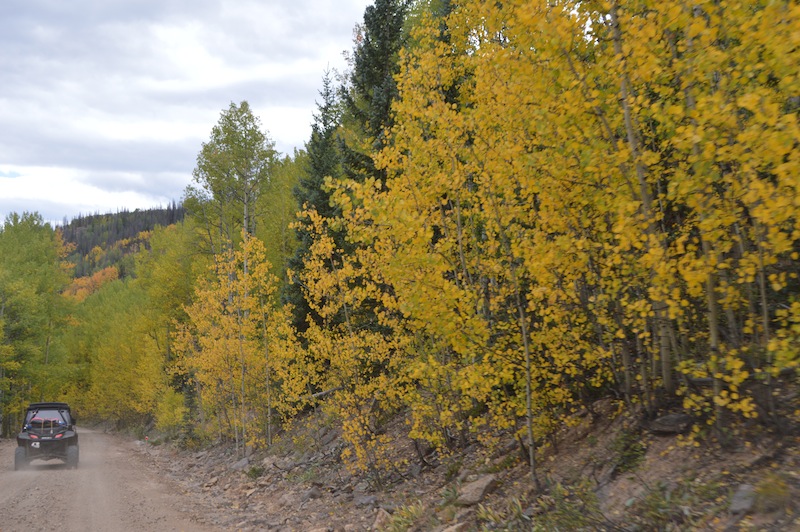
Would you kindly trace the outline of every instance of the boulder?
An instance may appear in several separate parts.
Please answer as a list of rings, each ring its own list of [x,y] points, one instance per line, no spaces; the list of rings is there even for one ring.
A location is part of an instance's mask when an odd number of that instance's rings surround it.
[[[248,457],[246,457],[238,461],[231,466],[231,469],[236,470],[244,470],[250,463],[250,461]]]
[[[754,486],[747,484],[741,484],[731,499],[729,510],[732,515],[744,515],[750,512],[755,504],[756,496],[756,492]]]
[[[660,417],[649,423],[649,430],[654,433],[666,435],[679,434],[685,433],[692,426],[694,419],[690,416],[683,413],[672,413]]]
[[[385,510],[381,508],[377,511],[376,517],[373,523],[371,530],[378,531],[382,531],[386,529],[391,524],[392,520],[392,516]]]
[[[308,501],[309,500],[321,498],[323,495],[321,491],[318,487],[314,486],[307,491],[303,494],[301,498],[302,502]]]
[[[486,495],[487,495],[497,487],[497,479],[495,475],[485,475],[470,483],[463,485],[460,489],[456,504],[460,506],[472,506],[482,502]]]
[[[378,500],[376,496],[372,495],[362,495],[354,497],[355,504],[360,507],[377,506]]]

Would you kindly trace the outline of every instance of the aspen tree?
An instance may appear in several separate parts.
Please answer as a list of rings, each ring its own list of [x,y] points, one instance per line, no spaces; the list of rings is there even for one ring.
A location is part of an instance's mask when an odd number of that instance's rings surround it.
[[[253,445],[265,440],[269,444],[274,433],[273,416],[276,411],[283,420],[297,410],[300,392],[305,386],[300,372],[288,370],[298,356],[296,341],[291,331],[287,329],[288,309],[280,310],[274,308],[274,295],[277,288],[277,279],[271,272],[264,245],[259,239],[245,236],[240,248],[211,268],[212,275],[199,281],[194,301],[186,310],[189,320],[188,326],[181,329],[176,339],[176,348],[182,355],[184,368],[197,379],[202,404],[208,414],[225,428],[225,435],[231,435],[238,446]]]
[[[396,79],[399,95],[387,141],[374,160],[386,179],[330,180],[341,216],[314,222],[324,236],[326,225],[345,229],[354,254],[320,236],[317,256],[305,264],[309,295],[323,312],[354,315],[368,305],[404,343],[392,358],[403,362],[380,374],[400,391],[396,401],[408,408],[412,435],[444,447],[464,427],[484,432],[512,430],[529,445],[540,444],[576,410],[617,385],[628,406],[652,416],[676,392],[687,408],[723,430],[727,412],[751,418],[757,405],[746,389],[797,363],[786,347],[795,343],[798,231],[797,126],[797,7],[789,2],[758,3],[612,2],[467,2],[452,7],[444,19],[419,17]],[[343,358],[353,364],[364,352],[352,341]],[[322,264],[334,254],[339,262],[334,275],[323,275]],[[317,344],[328,349],[344,336],[328,336]],[[528,457],[535,481],[535,454]],[[340,332],[357,337],[358,329]]]
[[[248,102],[243,100],[240,104],[231,103],[228,109],[222,111],[218,122],[212,129],[209,141],[202,145],[193,174],[193,184],[186,188],[184,202],[188,213],[197,220],[207,246],[206,251],[216,255],[225,251],[224,246],[235,244],[242,234],[253,235],[256,227],[258,200],[265,188],[277,154],[268,133],[262,130],[261,122],[254,114]]]

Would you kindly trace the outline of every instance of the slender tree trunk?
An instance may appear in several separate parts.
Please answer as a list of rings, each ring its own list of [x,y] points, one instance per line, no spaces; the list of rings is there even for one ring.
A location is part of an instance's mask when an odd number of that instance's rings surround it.
[[[50,319],[47,326],[48,332],[46,337],[44,357],[44,364],[45,366],[49,365],[49,357],[50,349],[52,334],[52,319]]]
[[[624,373],[624,392],[626,403],[629,407],[631,406],[632,386],[632,364],[630,350],[625,339],[621,343],[621,348]]]
[[[670,323],[667,310],[663,309],[661,312],[661,318],[659,321],[659,333],[660,355],[661,364],[662,384],[665,392],[669,397],[675,393],[672,372],[672,358],[670,336]]]
[[[238,341],[239,357],[240,373],[239,377],[240,381],[239,385],[240,389],[240,402],[239,406],[240,410],[239,414],[241,426],[242,442],[243,451],[246,453],[246,447],[247,443],[246,436],[246,402],[245,398],[246,388],[245,384],[246,370],[246,352],[244,344],[245,339],[242,329],[243,317],[241,308],[237,308],[238,330]]]
[[[535,456],[535,443],[533,431],[533,409],[532,357],[527,320],[527,312],[522,292],[522,287],[517,272],[516,260],[511,245],[511,240],[506,228],[501,224],[500,207],[493,197],[491,203],[497,223],[498,229],[504,248],[509,267],[514,290],[515,304],[517,308],[518,320],[518,325],[521,336],[525,365],[526,399],[526,429],[529,442],[528,457],[531,477],[537,490],[541,490],[541,484],[538,477]]]
[[[634,164],[635,172],[639,188],[639,199],[642,204],[642,213],[647,225],[644,233],[648,236],[647,247],[653,246],[655,240],[661,243],[662,239],[658,234],[653,213],[653,200],[647,179],[647,169],[641,158],[641,142],[634,121],[630,102],[631,96],[630,83],[622,43],[622,34],[618,15],[619,5],[615,1],[611,6],[609,13],[611,19],[613,42],[615,54],[620,58],[620,100],[623,112],[624,125],[628,144]],[[654,335],[659,347],[659,356],[661,363],[662,385],[667,395],[671,395],[675,392],[672,377],[672,360],[668,337],[669,318],[667,304],[662,301],[652,301],[653,309],[658,327],[658,333]]]
[[[4,404],[5,399],[3,390],[0,387],[0,437],[6,437],[7,435],[5,429],[5,421],[6,417],[5,402]],[[4,382],[5,378],[5,369],[3,365],[0,365],[0,382]],[[1,318],[1,312],[0,315]]]
[[[643,401],[647,414],[652,415],[654,410],[651,390],[650,379],[646,357],[644,355],[644,347],[641,338],[637,335],[636,343],[637,345],[637,351],[640,361],[640,371],[642,391]]]
[[[706,300],[706,314],[708,323],[709,341],[709,369],[711,373],[713,394],[715,398],[720,396],[722,389],[722,382],[719,377],[720,371],[720,346],[719,313],[716,298],[716,281],[713,271],[709,271],[705,282]],[[712,256],[713,252],[711,244],[706,235],[700,234],[701,250],[704,258],[709,268],[713,268]],[[695,99],[692,90],[693,82],[686,84],[684,91],[687,114],[693,113],[696,107]],[[722,427],[722,421],[723,409],[714,400],[715,426],[719,431]],[[700,147],[696,141],[692,146],[692,153],[695,158],[699,158],[700,152]],[[690,36],[687,40],[687,49],[691,50],[694,42]],[[693,169],[695,176],[700,172],[696,165]],[[693,118],[691,122],[693,126],[698,127],[696,122]],[[704,214],[700,212],[701,219]],[[674,52],[676,58],[678,53]]]
[[[272,446],[272,412],[271,389],[271,376],[270,357],[269,344],[267,334],[267,328],[266,319],[262,319],[264,341],[265,367],[267,410],[267,444]]]
[[[526,423],[527,435],[529,442],[528,457],[531,477],[537,490],[541,490],[541,486],[538,478],[535,456],[535,443],[533,429],[532,397],[533,393],[532,378],[532,369],[531,350],[528,336],[527,315],[526,310],[521,295],[521,288],[516,273],[516,269],[512,264],[512,275],[515,287],[515,300],[518,313],[519,325],[522,338],[525,360],[526,384]]]
[[[709,344],[710,350],[709,367],[712,374],[713,392],[715,398],[720,396],[722,391],[722,381],[719,376],[721,370],[720,361],[720,354],[719,314],[715,291],[716,285],[714,273],[709,272],[706,281],[706,306],[709,334]],[[721,406],[714,401],[715,424],[718,429],[722,429],[722,419],[723,411]],[[710,244],[706,238],[702,239],[702,248],[704,256],[709,264],[711,264],[712,254],[712,249]]]
[[[767,282],[761,242],[763,233],[758,223],[756,223],[755,229],[757,236],[756,242],[759,265],[758,283],[759,287],[762,326],[764,335],[763,342],[763,346],[768,346],[771,337],[767,296]],[[770,416],[775,424],[780,427],[777,421],[777,409],[773,392],[772,368],[773,362],[771,352],[766,348],[767,365],[764,384],[767,390],[767,406]]]

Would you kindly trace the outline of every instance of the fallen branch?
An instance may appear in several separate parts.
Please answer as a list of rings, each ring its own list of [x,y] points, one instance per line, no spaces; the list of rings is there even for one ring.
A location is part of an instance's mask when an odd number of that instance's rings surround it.
[[[311,394],[309,397],[311,399],[320,399],[326,397],[326,396],[341,390],[343,389],[342,385],[334,388],[319,392]]]

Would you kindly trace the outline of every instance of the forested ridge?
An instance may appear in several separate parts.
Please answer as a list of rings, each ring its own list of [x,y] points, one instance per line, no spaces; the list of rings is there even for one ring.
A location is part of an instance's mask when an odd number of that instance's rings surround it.
[[[692,419],[685,442],[728,444],[755,431],[792,434],[800,421],[797,397],[800,338],[800,32],[800,6],[790,1],[483,2],[376,0],[358,24],[347,73],[325,73],[309,140],[293,154],[280,154],[247,102],[230,103],[199,150],[193,177],[180,206],[156,212],[145,244],[133,250],[123,276],[118,262],[83,264],[112,226],[78,223],[53,229],[36,214],[10,215],[0,233],[0,404],[4,436],[11,433],[27,400],[68,399],[86,417],[134,427],[150,423],[188,447],[214,440],[233,441],[238,449],[267,446],[296,417],[315,408],[343,431],[345,461],[379,487],[390,481],[398,466],[386,457],[393,442],[383,429],[388,420],[404,416],[409,440],[442,453],[455,453],[473,443],[490,447],[502,437],[515,437],[525,451],[532,485],[540,486],[536,457],[577,413],[606,398],[645,420],[676,411]]]
[[[147,234],[158,226],[165,227],[182,221],[184,214],[183,207],[174,202],[170,206],[147,209],[137,209],[133,211],[122,209],[115,213],[80,215],[69,221],[65,220],[58,228],[66,245],[71,250],[67,257],[67,261],[75,265],[74,278],[90,275],[99,269],[118,264],[124,256],[136,251],[131,245],[143,233]]]

